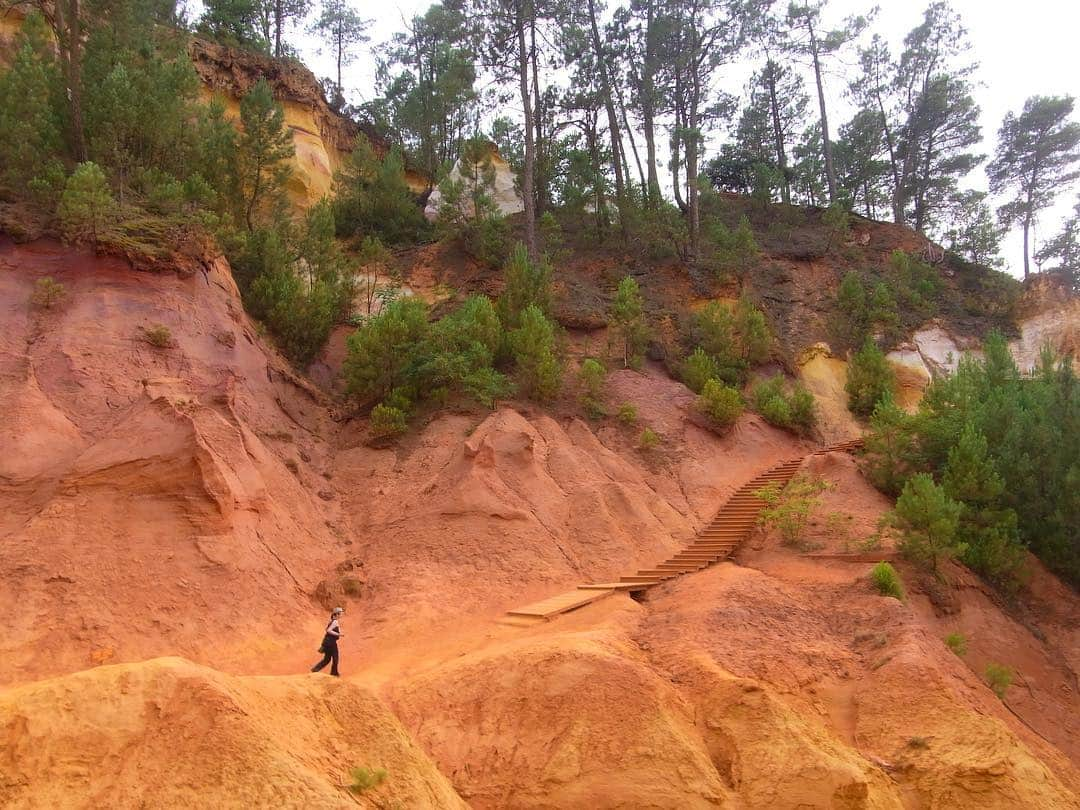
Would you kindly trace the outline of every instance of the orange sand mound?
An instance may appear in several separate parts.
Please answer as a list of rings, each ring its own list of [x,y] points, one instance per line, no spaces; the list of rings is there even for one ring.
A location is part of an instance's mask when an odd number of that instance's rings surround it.
[[[389,797],[408,808],[465,808],[465,804],[379,700],[360,686],[322,674],[282,678],[228,676],[174,657],[134,664],[108,666],[0,692],[0,735],[6,742],[0,758],[0,805],[6,808],[277,807],[331,808],[354,807],[357,802],[346,792],[350,768],[386,769],[386,782],[362,796],[361,806],[388,806]]]

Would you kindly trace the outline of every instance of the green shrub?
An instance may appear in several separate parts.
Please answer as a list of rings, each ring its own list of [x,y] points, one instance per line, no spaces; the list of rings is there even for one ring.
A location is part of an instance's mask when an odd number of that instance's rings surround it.
[[[716,362],[698,346],[683,362],[681,373],[683,381],[691,391],[700,394],[709,380],[716,379],[719,372]]]
[[[604,415],[604,410],[602,401],[606,372],[602,364],[595,359],[589,358],[582,362],[579,373],[579,380],[582,389],[581,404],[586,414],[591,418],[598,418]]]
[[[629,403],[622,403],[618,410],[617,417],[622,424],[631,425],[635,424],[638,418],[637,410],[635,406]]]
[[[143,336],[145,341],[156,348],[169,348],[172,344],[172,337],[171,332],[168,327],[159,324],[143,330]]]
[[[511,231],[509,223],[503,216],[488,216],[475,222],[462,237],[466,252],[473,256],[476,260],[487,267],[498,268],[504,264],[510,251]]]
[[[735,333],[739,347],[741,359],[751,366],[758,365],[767,361],[771,352],[772,337],[763,311],[752,303],[747,297],[742,296],[736,306],[734,316]]]
[[[850,215],[847,207],[840,203],[832,203],[824,212],[822,216],[822,223],[825,227],[828,234],[830,248],[840,243],[850,235]]]
[[[934,482],[932,477],[924,473],[918,473],[908,479],[897,501],[893,519],[901,534],[900,550],[910,559],[936,573],[941,560],[963,555],[966,545],[956,537],[962,505],[949,498],[943,489]]]
[[[895,250],[890,257],[888,272],[888,285],[896,301],[898,308],[913,325],[927,321],[938,314],[940,301],[944,290],[944,282],[939,270],[922,261],[899,250]]]
[[[778,529],[785,544],[795,546],[799,544],[812,512],[820,503],[820,494],[832,487],[830,483],[818,477],[801,474],[796,476],[785,486],[774,483],[759,490],[754,494],[766,504],[758,516],[758,524]]]
[[[623,368],[637,368],[641,365],[648,336],[648,330],[645,322],[642,297],[637,282],[629,275],[620,282],[608,316],[608,323],[614,334],[618,335],[621,343]]]
[[[776,426],[784,428],[790,428],[792,424],[792,418],[791,409],[786,399],[781,396],[776,396],[766,401],[766,402],[759,412],[767,422]]]
[[[998,698],[1004,700],[1006,694],[1014,679],[1014,671],[1008,666],[992,662],[986,665],[984,672],[984,676],[988,684]]]
[[[556,262],[563,256],[564,250],[563,230],[557,219],[551,211],[545,211],[540,217],[537,223],[537,229],[543,252],[551,261]]]
[[[413,373],[420,363],[430,329],[426,304],[418,298],[408,297],[395,300],[377,315],[370,318],[347,339],[348,353],[343,368],[348,393],[363,400],[382,398],[395,387],[411,383]]]
[[[356,147],[335,177],[336,194],[332,203],[337,232],[340,236],[359,237],[376,236],[386,245],[410,244],[426,239],[431,227],[405,180],[403,159],[398,149],[390,149],[382,159],[378,157],[367,138],[361,135],[357,140]]]
[[[763,313],[744,296],[734,309],[725,303],[714,300],[690,315],[682,338],[683,345],[690,355],[683,363],[684,369],[683,378],[694,391],[699,393],[706,379],[713,377],[735,386],[743,384],[748,367],[766,361],[771,353],[772,338]],[[705,357],[691,358],[699,348]],[[691,368],[685,368],[689,360]]]
[[[493,304],[486,296],[474,295],[467,299],[461,306],[438,321],[431,330],[431,341],[420,346],[422,355],[417,362],[417,368],[411,375],[415,384],[429,391],[460,392],[491,408],[496,400],[509,394],[512,388],[504,375],[494,369],[492,364],[503,340],[503,332]]]
[[[96,163],[88,162],[78,165],[65,184],[57,212],[64,237],[71,242],[97,245],[116,222],[116,207],[104,172]]]
[[[837,351],[862,345],[869,335],[869,328],[866,292],[860,274],[850,270],[842,280],[837,292],[837,296],[833,311],[828,324],[831,338]]]
[[[550,312],[551,300],[551,280],[552,268],[544,261],[534,262],[530,260],[525,245],[517,242],[504,270],[505,284],[504,290],[497,303],[497,310],[501,323],[507,331],[518,327],[523,312],[530,306],[535,306],[544,316]]]
[[[384,782],[387,777],[387,771],[383,768],[377,768],[371,769],[364,767],[355,767],[350,770],[351,783],[347,789],[352,793],[357,795],[379,786]]]
[[[335,323],[344,317],[351,303],[354,289],[351,276],[345,273],[344,262],[333,236],[334,225],[330,206],[324,202],[310,209],[302,228],[294,231],[281,221],[270,228],[256,230],[247,235],[241,254],[233,261],[246,305],[253,316],[263,321],[284,354],[296,363],[305,364],[315,357],[325,343]]]
[[[891,290],[885,282],[879,282],[874,288],[869,300],[867,318],[871,327],[883,334],[886,345],[894,345],[902,336],[899,313],[895,299]]]
[[[743,410],[743,402],[739,391],[724,384],[714,379],[710,379],[705,384],[700,395],[697,400],[697,407],[706,416],[711,427],[720,432],[725,431],[735,423]]]
[[[848,395],[848,406],[852,413],[865,417],[870,416],[880,401],[891,392],[894,384],[894,373],[884,355],[871,338],[867,338],[861,350],[852,357],[848,365],[845,389]]]
[[[902,582],[897,572],[891,564],[883,561],[875,565],[871,572],[871,579],[879,594],[893,597],[901,601],[906,599]]]
[[[729,365],[740,353],[736,335],[735,313],[728,304],[718,301],[711,301],[690,315],[688,331],[686,337],[687,344],[701,349],[708,355]]]
[[[642,431],[639,437],[639,447],[643,450],[652,450],[659,446],[661,440],[658,434],[650,428],[646,427]]]
[[[732,230],[718,220],[714,220],[706,233],[706,263],[719,277],[732,272],[743,274],[760,253],[748,220],[744,215],[736,229]]]
[[[656,206],[647,208],[642,203],[640,196],[628,198],[626,210],[619,213],[620,218],[625,225],[634,251],[654,260],[662,260],[684,255],[689,239],[685,218],[676,206],[664,200],[660,200]]]
[[[400,408],[380,403],[373,408],[370,415],[370,430],[373,437],[378,439],[391,438],[405,433],[407,429],[407,414]]]
[[[814,426],[817,421],[815,400],[813,394],[802,385],[796,385],[790,396],[788,403],[790,408],[792,424],[803,432],[809,432]]]
[[[50,277],[43,277],[36,281],[30,300],[34,306],[44,308],[51,308],[62,300],[66,294],[66,287]]]
[[[777,374],[758,383],[751,392],[751,401],[755,410],[768,422],[778,427],[798,433],[809,433],[816,421],[814,397],[804,386],[798,385],[788,394],[783,375]]]
[[[523,393],[530,398],[545,400],[553,398],[561,388],[562,364],[556,354],[554,327],[536,304],[530,304],[521,314],[519,327],[510,332],[509,341],[517,368],[517,376]]]
[[[966,656],[967,648],[967,640],[965,636],[957,631],[946,636],[945,643],[953,653],[960,657]]]

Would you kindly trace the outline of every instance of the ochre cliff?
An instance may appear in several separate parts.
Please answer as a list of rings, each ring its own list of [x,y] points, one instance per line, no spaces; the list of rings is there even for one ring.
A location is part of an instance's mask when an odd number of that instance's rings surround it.
[[[381,155],[389,148],[388,144],[371,129],[341,115],[329,107],[313,73],[297,61],[273,58],[259,53],[229,47],[194,37],[188,50],[203,84],[205,98],[216,96],[224,101],[228,116],[239,120],[239,99],[260,79],[265,79],[284,110],[286,124],[292,133],[295,152],[292,175],[288,188],[290,200],[295,208],[303,210],[331,192],[335,173],[354,147],[357,137],[366,137]],[[410,170],[405,177],[411,188],[419,194],[427,190],[426,178]]]

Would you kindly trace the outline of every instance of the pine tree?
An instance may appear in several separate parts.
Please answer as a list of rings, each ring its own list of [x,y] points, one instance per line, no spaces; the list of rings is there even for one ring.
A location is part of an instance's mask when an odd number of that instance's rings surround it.
[[[837,297],[833,313],[830,319],[830,331],[837,345],[835,347],[837,351],[861,345],[869,333],[869,314],[865,287],[859,274],[850,270],[842,280],[837,292]]]
[[[545,316],[541,308],[535,304],[530,304],[520,313],[520,326],[509,333],[509,339],[517,369],[517,376],[523,393],[533,399],[548,400],[555,396],[561,387],[562,365],[556,355],[554,326]]]
[[[274,100],[272,92],[265,79],[260,79],[242,99],[240,105],[242,132],[237,143],[237,156],[240,214],[249,231],[253,230],[258,219],[279,206],[283,197],[286,182],[291,170],[287,162],[294,154],[292,135],[286,126],[282,106]]]
[[[66,183],[57,212],[65,238],[75,243],[86,242],[95,245],[106,235],[115,218],[115,204],[104,173],[100,167],[90,161],[78,165]]]
[[[583,408],[590,418],[598,418],[604,415],[603,400],[603,389],[606,375],[606,371],[600,362],[592,358],[587,358],[582,363],[579,370],[579,380],[582,391],[580,400]]]
[[[791,3],[788,13],[788,24],[793,32],[798,31],[798,37],[792,40],[788,47],[795,53],[802,54],[810,59],[814,73],[819,103],[819,122],[822,135],[821,140],[830,204],[838,203],[839,191],[828,122],[824,83],[825,64],[828,57],[835,54],[859,37],[868,24],[866,18],[858,16],[848,17],[840,27],[830,30],[823,30],[821,16],[828,0],[812,0],[808,2]]]
[[[216,196],[216,211],[222,215],[234,213],[237,209],[240,196],[237,157],[238,134],[234,125],[226,116],[224,102],[215,96],[202,110],[196,126],[197,135],[196,142],[195,169],[211,186]]]
[[[849,400],[848,407],[854,413],[861,416],[869,416],[880,400],[893,388],[894,374],[884,355],[872,339],[867,337],[862,348],[850,359],[845,387]]]
[[[31,180],[46,173],[49,163],[56,163],[62,154],[61,119],[53,102],[60,79],[55,60],[45,40],[46,33],[40,15],[34,13],[27,17],[17,40],[17,50],[9,68],[0,74],[0,183],[18,196],[26,196]]]
[[[610,309],[608,320],[609,325],[619,336],[622,344],[623,364],[624,368],[640,366],[643,358],[643,353],[648,337],[648,332],[644,317],[643,302],[637,282],[633,278],[628,276],[621,281]]]
[[[381,96],[370,106],[377,120],[400,136],[410,162],[418,166],[434,185],[443,168],[455,162],[474,122],[478,96],[474,86],[476,75],[474,53],[470,46],[470,29],[463,9],[457,6],[434,4],[421,16],[413,17],[379,54],[378,85]]]
[[[549,313],[551,304],[551,267],[546,262],[530,260],[524,244],[518,242],[505,268],[505,285],[504,290],[497,303],[497,310],[501,321],[505,329],[510,330],[517,328],[525,310],[530,307],[534,307],[542,314]]]
[[[987,193],[973,190],[954,193],[949,199],[947,220],[953,224],[944,234],[949,250],[975,264],[998,269],[1003,263],[999,253],[1004,230],[996,223],[986,202]]]
[[[897,501],[895,509],[895,522],[902,535],[900,548],[903,553],[937,574],[940,560],[956,557],[964,553],[966,546],[956,538],[962,506],[949,498],[945,491],[935,483],[932,477],[924,473],[917,473],[907,481]]]
[[[966,547],[962,557],[966,564],[992,581],[1007,587],[1017,582],[1022,575],[1024,550],[1017,538],[1017,515],[1012,509],[1003,508],[999,500],[1004,490],[1004,483],[989,454],[986,440],[970,422],[965,427],[956,444],[951,448],[942,478],[942,486],[947,496],[963,506],[956,536]]]
[[[999,216],[1005,227],[1020,222],[1024,235],[1024,277],[1029,275],[1029,233],[1038,212],[1050,206],[1060,189],[1067,187],[1080,176],[1080,123],[1068,121],[1074,107],[1074,100],[1071,96],[1059,97],[1034,96],[1026,100],[1021,114],[1007,113],[998,134],[998,145],[994,159],[987,168],[992,193],[1013,192],[1013,198],[999,209]]]
[[[397,387],[408,385],[420,361],[430,330],[426,303],[416,297],[405,297],[392,302],[377,315],[370,318],[347,339],[348,353],[343,369],[349,395],[368,401],[384,398]]]
[[[1080,200],[1077,201],[1071,217],[1067,218],[1059,233],[1042,245],[1035,255],[1036,262],[1041,269],[1043,264],[1055,261],[1054,269],[1064,277],[1074,291],[1080,292]]]
[[[354,57],[353,48],[368,39],[365,33],[371,22],[362,18],[345,0],[323,0],[322,11],[311,26],[311,32],[321,37],[329,46],[336,62],[336,94],[339,102],[343,97],[342,68],[352,62]]]
[[[967,150],[980,143],[979,110],[972,97],[969,77],[975,68],[973,64],[955,64],[956,56],[971,52],[965,30],[959,17],[945,0],[935,0],[925,9],[923,21],[906,35],[903,51],[893,73],[891,90],[895,101],[897,123],[888,129],[895,139],[893,206],[896,222],[903,225],[910,216],[916,229],[923,233],[934,225],[938,214],[956,188],[958,180],[982,160],[981,156]]]
[[[198,21],[196,30],[201,34],[228,45],[250,48],[264,52],[269,50],[270,45],[268,37],[260,31],[262,3],[258,0],[205,0],[203,13]]]

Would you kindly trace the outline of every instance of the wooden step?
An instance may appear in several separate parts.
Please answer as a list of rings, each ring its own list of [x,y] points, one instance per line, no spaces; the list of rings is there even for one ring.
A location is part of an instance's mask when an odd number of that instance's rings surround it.
[[[644,583],[613,582],[609,583],[585,584],[578,586],[578,590],[605,590],[633,592],[645,590],[652,586],[648,583]]]
[[[591,589],[587,590],[577,589],[576,590],[560,594],[538,602],[508,611],[508,615],[519,617],[536,617],[545,618],[577,608],[603,597],[612,594],[614,590],[601,590]]]
[[[653,574],[645,575],[637,574],[624,576],[620,578],[620,582],[629,583],[649,583],[656,584],[670,576],[665,573],[663,574]]]

